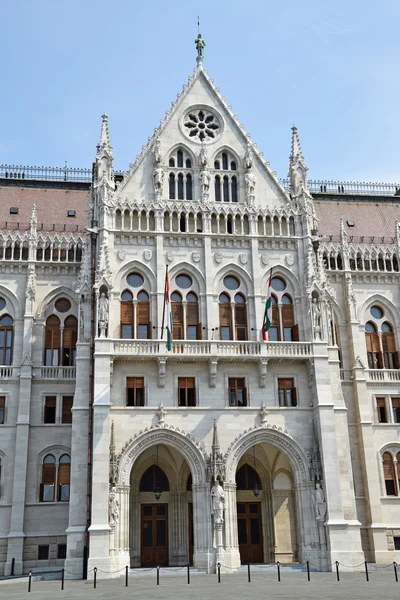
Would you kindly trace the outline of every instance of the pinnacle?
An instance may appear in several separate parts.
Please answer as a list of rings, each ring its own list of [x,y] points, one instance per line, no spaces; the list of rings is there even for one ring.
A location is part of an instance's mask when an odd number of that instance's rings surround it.
[[[291,129],[292,129],[291,157],[290,155],[290,157],[292,161],[296,159],[296,158],[300,158],[304,159],[301,148],[297,127],[294,124]]]
[[[104,112],[101,117],[102,119],[100,138],[97,148],[99,150],[106,147],[110,152],[112,151],[112,147],[110,143],[108,127],[108,115]]]

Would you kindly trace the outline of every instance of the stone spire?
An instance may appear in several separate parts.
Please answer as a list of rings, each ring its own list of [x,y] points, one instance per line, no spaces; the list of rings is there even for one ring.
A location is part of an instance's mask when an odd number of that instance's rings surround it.
[[[99,142],[97,146],[97,156],[102,150],[106,149],[108,153],[112,156],[112,147],[110,143],[108,125],[108,116],[105,112],[102,116],[102,120],[100,138]]]
[[[104,113],[102,116],[101,130],[99,143],[97,144],[96,157],[95,182],[98,183],[104,178],[110,183],[113,177],[112,173],[113,159],[113,149],[110,143],[108,125],[108,116]]]
[[[30,235],[32,236],[36,236],[37,230],[37,219],[36,204],[34,203],[30,220],[29,224],[30,226]]]
[[[110,459],[110,468],[109,477],[111,485],[115,485],[117,474],[116,448],[115,445],[114,422],[114,421],[111,422],[110,443],[109,451]]]
[[[213,435],[212,450],[219,453],[220,452],[220,448],[218,432],[217,425],[217,421],[218,420],[214,419],[213,428]]]
[[[299,158],[303,160],[304,162],[304,157],[302,153],[297,127],[294,124],[292,127],[292,140],[291,147],[290,164],[293,164]]]
[[[225,480],[225,467],[223,457],[223,455],[220,450],[219,440],[217,426],[217,421],[218,420],[214,419],[213,428],[213,434],[212,449],[209,461],[209,469],[212,482],[213,481],[220,480],[221,482]]]

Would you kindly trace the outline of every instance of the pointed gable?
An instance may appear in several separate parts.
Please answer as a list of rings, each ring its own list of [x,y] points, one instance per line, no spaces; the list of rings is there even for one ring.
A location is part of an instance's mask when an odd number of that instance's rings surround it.
[[[208,164],[210,171],[210,200],[215,201],[214,186],[215,162],[224,150],[229,156],[230,163],[235,162],[239,204],[245,204],[248,196],[248,185],[253,185],[255,204],[265,207],[280,206],[287,206],[290,202],[289,196],[263,156],[250,141],[250,136],[238,120],[206,72],[199,66],[184,86],[147,143],[143,148],[117,188],[119,198],[144,202],[150,202],[170,197],[169,165],[176,149],[180,148],[190,160],[193,180],[193,197],[193,201],[199,201],[201,196],[200,172],[202,168],[200,157],[202,146],[206,149]],[[251,166],[246,165],[246,151],[250,145],[253,159]],[[250,169],[253,180],[249,184],[245,176]]]

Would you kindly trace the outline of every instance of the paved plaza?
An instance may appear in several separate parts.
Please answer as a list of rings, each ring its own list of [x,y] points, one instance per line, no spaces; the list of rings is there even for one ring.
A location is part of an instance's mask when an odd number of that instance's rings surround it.
[[[221,576],[221,583],[218,584],[216,575],[193,575],[189,586],[184,575],[160,577],[160,585],[156,586],[156,576],[134,576],[130,578],[129,587],[125,588],[125,579],[97,580],[97,588],[93,589],[93,581],[65,581],[65,591],[60,591],[60,581],[32,581],[32,589],[29,594],[27,590],[28,581],[5,583],[0,583],[0,599],[12,600],[17,599],[42,600],[60,598],[67,600],[93,599],[100,600],[111,599],[170,600],[214,600],[216,593],[222,598],[249,600],[269,598],[278,599],[324,599],[359,600],[384,598],[390,600],[400,597],[400,583],[395,582],[393,572],[374,572],[370,573],[370,581],[366,582],[364,573],[341,573],[339,582],[337,582],[335,573],[311,573],[311,581],[307,582],[307,573],[283,573],[281,582],[277,582],[276,573],[253,573],[251,582],[247,582],[247,573]]]

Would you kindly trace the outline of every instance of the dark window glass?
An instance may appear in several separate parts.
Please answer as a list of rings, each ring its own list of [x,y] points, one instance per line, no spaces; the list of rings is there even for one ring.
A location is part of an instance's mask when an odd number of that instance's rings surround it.
[[[183,180],[183,176],[180,172],[178,175],[178,199],[183,200],[184,198],[184,191]]]
[[[232,202],[236,202],[238,201],[237,188],[237,181],[236,177],[232,177],[231,184],[231,192]]]
[[[172,173],[170,173],[169,178],[169,198],[171,199],[175,199],[175,175]]]
[[[221,200],[221,181],[219,176],[216,176],[215,179],[215,200],[218,202],[222,201]]]
[[[229,202],[229,180],[227,176],[226,175],[223,179],[223,192],[224,202]]]
[[[188,200],[192,200],[192,178],[190,174],[187,174],[186,181],[186,199]]]
[[[223,153],[222,156],[222,160],[223,170],[228,170],[228,157],[226,153]]]
[[[153,535],[152,531],[153,525],[153,521],[149,520],[144,520],[143,527],[143,546],[146,547],[152,547],[153,545]]]
[[[260,544],[260,526],[259,519],[252,518],[251,520],[250,518],[250,531],[251,543],[254,544]],[[251,510],[249,511],[252,512]],[[251,509],[251,505],[250,508]]]
[[[143,285],[144,281],[144,280],[141,274],[137,273],[132,273],[127,276],[127,283],[132,287],[139,287]]]
[[[400,537],[396,537],[392,538],[394,539],[394,546],[395,550],[400,550]]]
[[[239,544],[247,544],[247,534],[246,523],[246,519],[240,518],[238,518],[238,538]]]
[[[375,318],[378,319],[384,318],[383,317],[384,314],[383,311],[380,307],[376,306],[372,306],[370,310],[371,315]]]
[[[38,548],[38,560],[48,560],[49,558],[49,546],[47,545],[39,545]]]
[[[57,549],[57,559],[65,559],[66,557],[67,544],[58,544]]]
[[[156,521],[156,545],[161,547],[165,547],[167,544],[167,524],[166,519],[160,519]]]
[[[177,164],[178,168],[182,168],[183,166],[183,154],[181,150],[178,150],[177,155]]]

